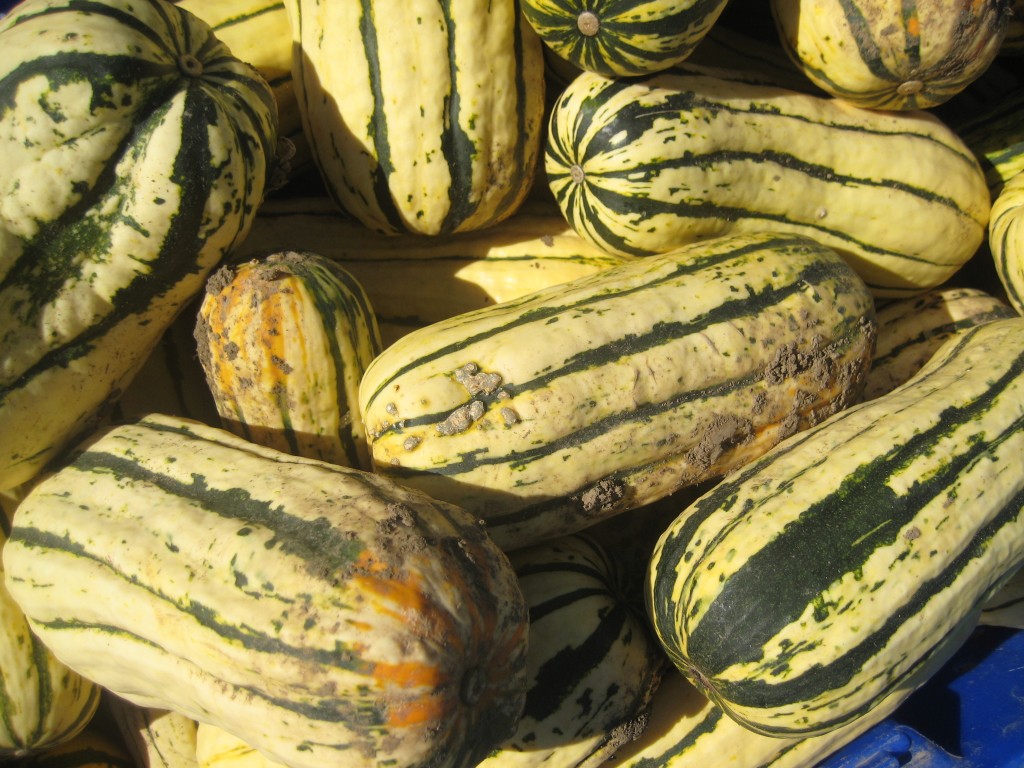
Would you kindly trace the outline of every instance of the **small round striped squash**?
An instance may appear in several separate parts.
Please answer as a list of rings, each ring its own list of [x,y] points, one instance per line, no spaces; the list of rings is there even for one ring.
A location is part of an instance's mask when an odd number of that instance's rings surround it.
[[[608,75],[639,75],[663,70],[686,59],[719,18],[726,5],[725,0],[675,0],[653,3],[642,0],[522,0],[523,14],[541,38],[554,53],[580,69]]]
[[[941,104],[962,90],[985,71],[999,53],[1006,31],[1009,14],[1008,0],[955,0],[913,0],[897,3],[880,0],[771,0],[771,7],[782,44],[808,77],[826,92],[862,107],[890,110],[923,109]]]

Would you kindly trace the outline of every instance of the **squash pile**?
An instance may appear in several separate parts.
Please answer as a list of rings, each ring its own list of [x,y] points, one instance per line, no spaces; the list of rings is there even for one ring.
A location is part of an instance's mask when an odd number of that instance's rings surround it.
[[[1024,495],[1024,82],[1011,73],[1020,53],[1020,2],[889,4],[816,0],[731,1],[405,0],[22,0],[0,23],[0,764],[303,768],[685,768],[703,765],[811,767],[894,711],[987,622],[1023,627]]]

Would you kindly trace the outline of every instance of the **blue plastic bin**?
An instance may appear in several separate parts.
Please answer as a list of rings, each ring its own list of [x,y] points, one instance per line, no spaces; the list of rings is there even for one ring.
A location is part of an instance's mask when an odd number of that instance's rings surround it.
[[[1024,631],[993,627],[979,627],[964,646],[935,677],[915,692],[895,713],[819,764],[820,768],[1024,768]]]

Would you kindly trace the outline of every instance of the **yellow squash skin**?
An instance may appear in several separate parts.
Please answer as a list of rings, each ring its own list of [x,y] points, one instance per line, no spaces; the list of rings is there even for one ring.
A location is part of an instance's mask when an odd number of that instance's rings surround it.
[[[836,99],[773,86],[739,72],[685,67],[643,78],[615,79],[584,72],[563,91],[552,112],[544,160],[550,187],[568,221],[580,235],[608,251],[636,255],[664,252],[694,241],[736,233],[770,231],[800,233],[837,250],[853,265],[877,297],[904,297],[943,284],[970,259],[984,240],[991,200],[979,159],[950,128],[926,111],[891,113],[859,108]]]
[[[325,196],[269,199],[256,215],[249,238],[239,248],[235,259],[248,259],[273,250],[309,250],[330,259],[352,274],[364,289],[376,316],[385,347],[413,330],[459,314],[517,298],[535,291],[624,263],[629,258],[605,252],[579,237],[568,225],[552,201],[545,205],[529,200],[506,220],[486,228],[440,237],[425,237],[409,233],[390,235],[377,234],[346,215]]]
[[[309,146],[331,197],[355,218],[376,231],[444,234],[490,226],[513,212],[528,193],[541,143],[544,96],[542,42],[521,16],[516,0],[461,0],[444,4],[431,0],[375,0],[359,2],[286,1],[293,37],[293,79]]]
[[[878,330],[875,352],[865,385],[863,397],[868,400],[884,395],[907,381],[921,369],[946,340],[962,329],[1001,318],[1013,317],[1016,313],[1005,301],[978,288],[970,287],[944,287],[931,290],[914,297],[887,302],[876,310]]]
[[[139,706],[112,694],[107,694],[104,704],[121,737],[126,749],[140,768],[197,768],[197,723],[189,717],[173,711]]]
[[[1009,19],[1009,0],[912,0],[906,3],[889,0],[859,0],[850,3],[839,0],[770,0],[780,38],[789,54],[810,80],[826,92],[862,107],[889,110],[927,109],[943,103],[967,87],[986,70],[1000,52]]]
[[[301,119],[291,75],[292,39],[290,26],[283,0],[179,0],[178,5],[210,25],[216,37],[230,49],[233,55],[256,68],[272,87],[278,110],[278,136],[291,142],[293,154],[289,160],[288,175],[293,175],[311,165],[312,159],[304,136]]]
[[[241,739],[216,726],[206,723],[200,723],[197,728],[195,757],[197,768],[287,768],[282,764],[271,760]]]
[[[862,281],[835,253],[805,238],[760,234],[709,241],[668,254],[638,260],[512,301],[464,314],[410,333],[372,361],[360,385],[360,403],[376,472],[464,507],[487,522],[492,537],[504,548],[514,548],[587,527],[611,515],[649,503],[682,487],[720,474],[752,458],[783,437],[838,409],[858,396],[874,340],[873,302]]]
[[[645,593],[655,630],[676,666],[739,723],[771,736],[811,736],[847,726],[896,698],[905,699],[951,657],[975,628],[982,605],[1022,564],[1024,482],[1018,463],[1024,444],[1024,319],[1015,316],[964,329],[947,341],[912,379],[884,396],[855,405],[785,441],[724,480],[688,506],[664,532],[651,558]]]
[[[270,86],[251,66],[233,57],[202,20],[166,1],[102,0],[99,4],[31,0],[0,20],[0,89],[7,95],[0,103],[0,442],[0,490],[28,481],[96,424],[137,372],[182,307],[201,291],[205,277],[245,235],[265,192],[276,144],[276,111]],[[54,57],[47,66],[30,66],[40,57]]]
[[[620,746],[613,757],[603,764],[601,768],[691,768],[698,765],[722,768],[812,768],[841,747],[851,742],[894,711],[899,703],[898,696],[851,724],[819,736],[796,738],[777,737],[756,733],[735,722],[675,669],[667,673],[653,697],[646,726],[636,740]]]
[[[33,631],[71,668],[136,705],[173,711],[220,727],[291,768],[472,768],[513,731],[524,702],[528,619],[517,578],[508,560],[467,512],[396,485],[378,475],[289,455],[242,440],[226,431],[178,418],[154,415],[96,434],[69,463],[37,484],[20,505],[3,554],[7,587],[28,618]]]
[[[1008,301],[1017,312],[1024,314],[1024,171],[1020,171],[1006,182],[993,203],[989,227],[989,246],[994,262],[997,275],[1006,293]]]
[[[101,688],[67,667],[35,636],[24,613],[3,584],[4,568],[0,561],[0,763],[47,751],[76,736],[89,724],[99,705]],[[4,514],[0,511],[0,551],[7,541],[7,524]]]
[[[358,386],[366,367],[383,346],[373,312],[362,286],[340,265],[310,251],[284,251],[245,262],[223,266],[209,279],[194,331],[200,360],[223,426],[244,438],[291,454],[369,470],[370,466],[364,430],[358,407]]]

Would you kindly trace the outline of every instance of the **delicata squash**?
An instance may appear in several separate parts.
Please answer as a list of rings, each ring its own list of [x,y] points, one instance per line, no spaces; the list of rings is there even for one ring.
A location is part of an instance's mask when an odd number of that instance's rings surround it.
[[[785,441],[717,485],[686,508],[664,533],[651,558],[646,591],[648,610],[658,636],[675,665],[738,722],[758,732],[782,737],[825,733],[870,714],[881,703],[902,701],[952,655],[975,627],[985,602],[1021,567],[1024,495],[1020,459],[1024,446],[1024,318],[1014,317],[974,326],[951,337],[913,378],[889,393],[850,408]]]
[[[858,398],[874,342],[874,304],[861,278],[833,251],[805,237],[766,233],[722,238],[629,263],[419,329],[394,342],[368,365],[360,386],[360,406],[376,472],[463,507],[484,520],[498,545],[510,549],[581,530],[614,514],[636,508],[743,464],[786,436],[822,419]]]
[[[276,150],[277,115],[271,88],[255,69],[234,57],[204,22],[165,0],[24,0],[0,22],[0,302],[0,489],[10,489],[31,479],[72,442],[93,427],[145,361],[179,311],[202,287],[206,275],[245,235],[265,191]]]
[[[37,484],[21,504],[3,555],[8,588],[42,641],[71,668],[138,706],[170,710],[220,727],[289,768],[422,767],[471,768],[513,732],[524,704],[528,618],[513,567],[475,519],[462,510],[401,487],[377,475],[289,455],[249,443],[226,431],[187,420],[155,415],[102,432],[78,450],[67,465]]]

